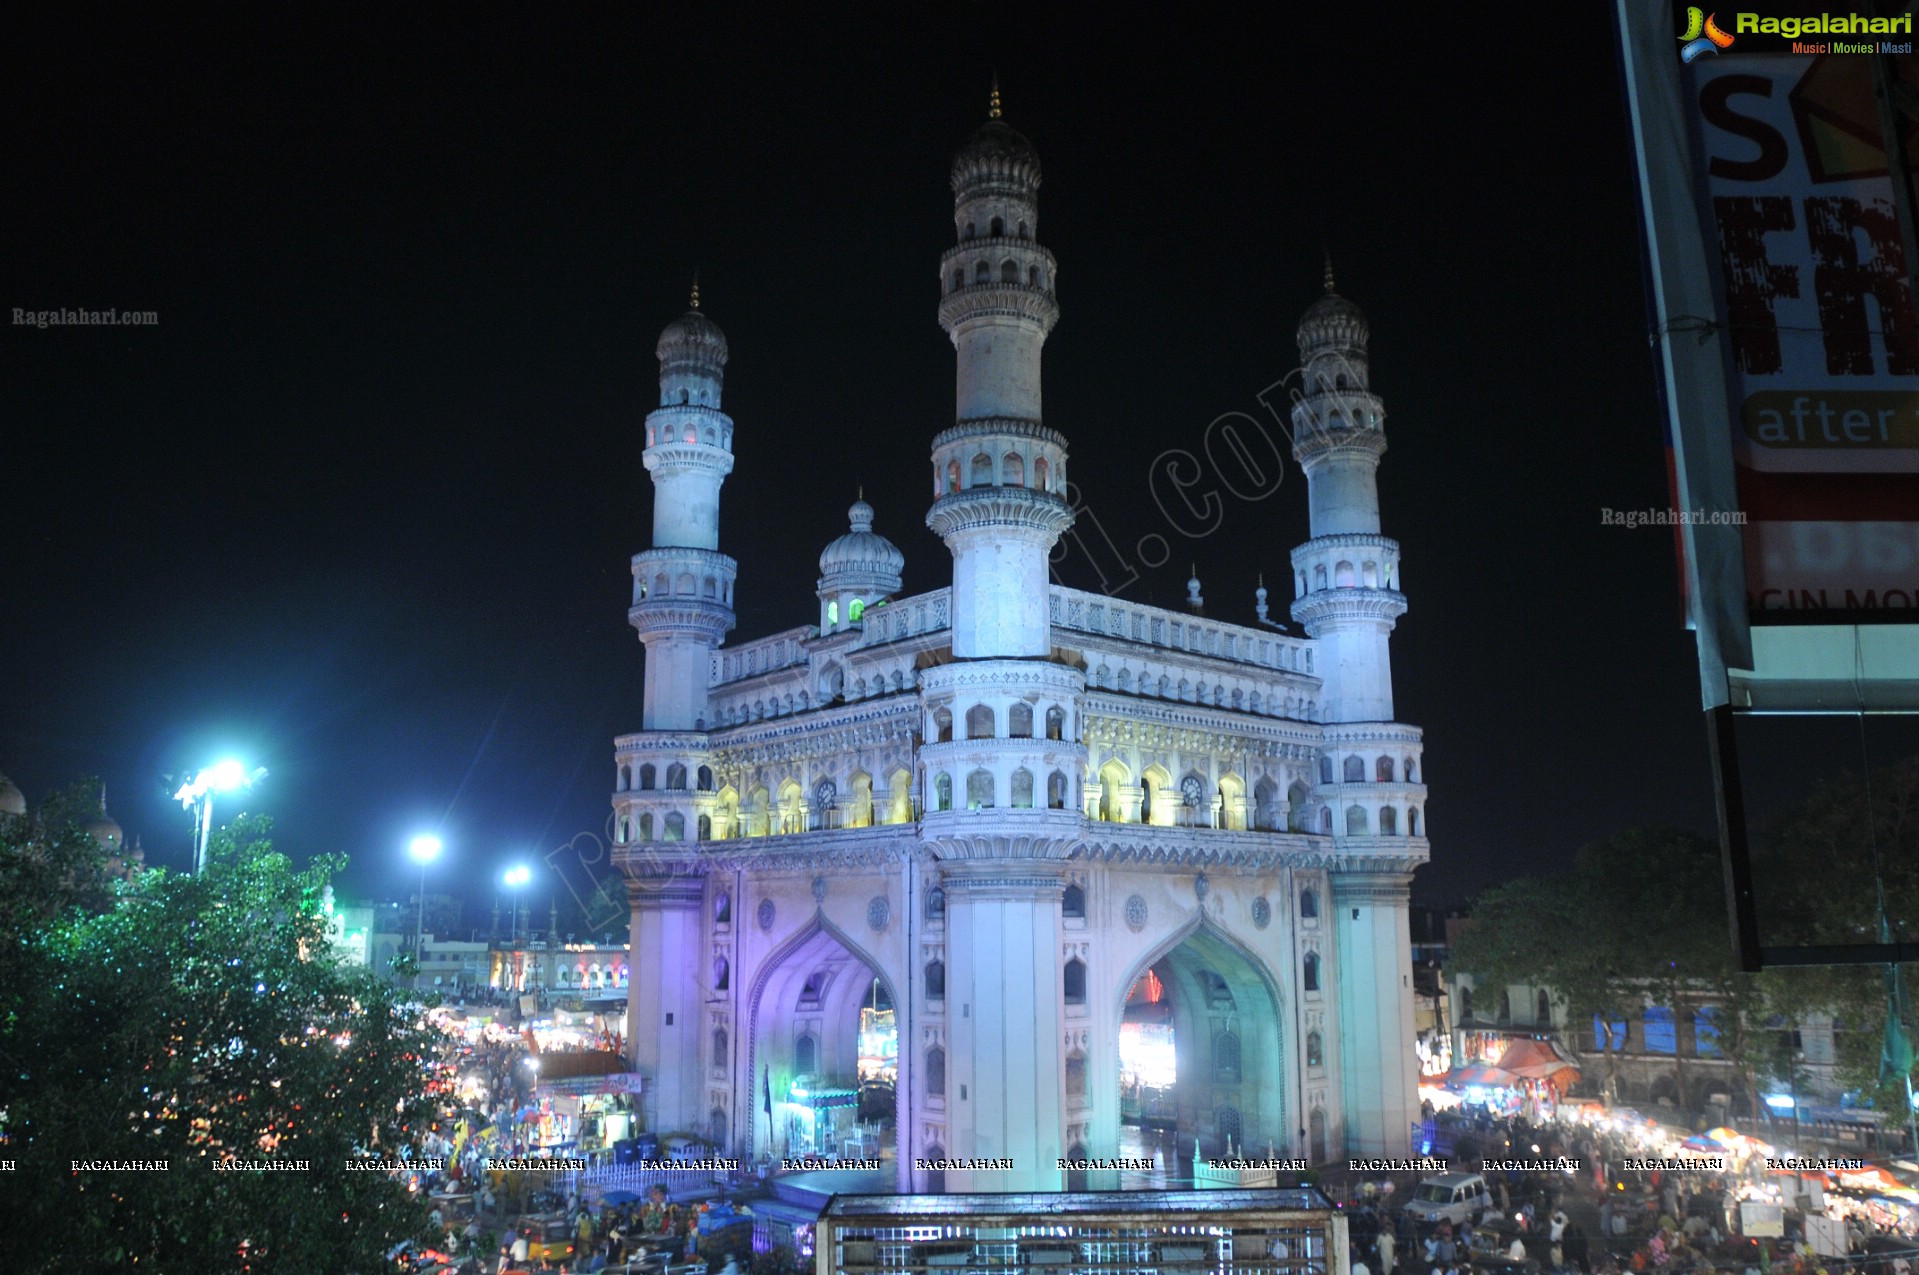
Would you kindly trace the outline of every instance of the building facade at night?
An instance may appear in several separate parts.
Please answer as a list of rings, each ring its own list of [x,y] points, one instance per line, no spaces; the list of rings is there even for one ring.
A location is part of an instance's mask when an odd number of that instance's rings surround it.
[[[1369,391],[1365,317],[1327,282],[1296,332],[1303,370],[1292,414],[1294,453],[1309,480],[1311,539],[1292,550],[1295,632],[1222,622],[1190,609],[1161,609],[1053,584],[1048,555],[1070,524],[1067,439],[1042,423],[1041,350],[1059,315],[1054,255],[1039,241],[1037,152],[998,116],[993,115],[953,159],[954,243],[939,260],[938,319],[958,354],[955,423],[931,439],[931,492],[880,495],[898,518],[920,513],[952,553],[951,587],[900,597],[903,559],[862,499],[821,557],[815,622],[733,646],[736,563],[719,545],[719,491],[734,462],[734,423],[720,408],[726,339],[697,304],[660,336],[660,406],[647,416],[644,461],[655,488],[652,546],[634,557],[631,621],[646,649],[643,729],[615,741],[614,852],[632,901],[628,1038],[652,1130],[699,1132],[744,1158],[794,1150],[793,1102],[859,1083],[862,1012],[889,1008],[897,1036],[895,1143],[900,1190],[1053,1190],[1070,1184],[1060,1160],[1115,1158],[1143,1084],[1123,1071],[1120,1043],[1147,999],[1174,1058],[1150,1097],[1187,1145],[1324,1159],[1343,1154],[1405,1153],[1419,1111],[1407,908],[1411,874],[1428,856],[1420,730],[1394,720],[1388,638],[1404,608],[1397,543],[1381,534],[1375,476],[1385,445],[1382,402]]]

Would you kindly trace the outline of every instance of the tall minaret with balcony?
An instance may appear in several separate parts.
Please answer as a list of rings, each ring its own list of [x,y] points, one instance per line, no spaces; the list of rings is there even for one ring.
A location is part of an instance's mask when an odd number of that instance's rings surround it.
[[[1064,1181],[1057,1169],[1074,1116],[1064,1090],[1065,1035],[1071,1025],[1061,989],[1063,862],[1077,838],[1085,756],[1078,734],[1085,675],[1054,658],[1049,613],[1050,551],[1073,520],[1065,493],[1066,439],[1042,423],[1041,356],[1058,314],[1054,256],[1037,242],[1040,163],[1033,145],[1003,121],[996,85],[987,120],[957,152],[951,168],[956,244],[941,257],[939,320],[957,350],[956,422],[932,443],[934,500],[926,520],[952,553],[951,661],[925,670],[919,683],[926,717],[924,838],[946,897],[946,996],[915,1023],[920,1051],[941,1049],[944,1094],[920,1099],[914,1115],[919,1155],[933,1145],[956,1158],[1010,1158],[1014,1173],[947,1172],[946,1190],[1057,1190]]]
[[[735,560],[719,551],[719,489],[733,465],[733,422],[720,408],[728,346],[720,328],[700,310],[696,281],[689,311],[666,327],[658,342],[660,406],[647,415],[643,461],[654,482],[653,546],[632,558],[633,594],[628,618],[646,649],[642,732],[618,741],[612,859],[627,876],[633,968],[677,972],[703,968],[702,878],[687,872],[670,843],[701,840],[708,834],[715,800],[706,736],[712,652],[734,625]],[[699,1027],[703,1015],[700,983],[689,977],[633,977],[629,983],[629,1031],[634,1069],[645,1077],[646,1118],[653,1129],[693,1128],[704,1116]]]
[[[1426,859],[1420,731],[1394,721],[1389,636],[1407,604],[1400,585],[1399,545],[1381,534],[1376,473],[1386,447],[1383,404],[1370,388],[1367,321],[1357,306],[1337,293],[1329,260],[1324,295],[1308,309],[1297,330],[1303,381],[1293,410],[1294,454],[1308,480],[1311,540],[1293,551],[1296,594],[1291,613],[1319,646],[1318,670],[1323,682],[1321,782],[1317,790],[1343,865],[1332,874],[1344,1137],[1350,1154],[1404,1154],[1419,1108],[1411,1001],[1402,987],[1411,967],[1408,902],[1412,870]]]

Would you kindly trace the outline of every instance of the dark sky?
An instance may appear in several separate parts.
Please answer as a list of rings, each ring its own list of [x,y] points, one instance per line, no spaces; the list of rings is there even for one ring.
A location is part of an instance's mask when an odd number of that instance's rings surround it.
[[[983,117],[989,73],[1046,164],[1040,237],[1060,258],[1063,319],[1046,349],[1047,423],[1067,434],[1086,505],[1123,551],[1155,532],[1172,547],[1124,596],[1175,603],[1195,562],[1213,615],[1246,623],[1261,569],[1283,614],[1289,549],[1305,536],[1305,486],[1295,467],[1272,499],[1232,501],[1213,535],[1185,537],[1151,503],[1149,467],[1295,368],[1293,329],[1331,249],[1342,291],[1367,309],[1391,444],[1380,478],[1385,531],[1402,541],[1410,609],[1393,640],[1399,716],[1426,728],[1434,861],[1420,888],[1432,900],[1563,859],[1579,844],[1635,822],[1711,823],[1691,638],[1681,627],[1669,533],[1602,526],[1599,511],[1667,505],[1624,114],[1603,6],[1555,10],[1548,40],[1467,37],[1451,9],[1285,10],[1284,26],[1178,9],[889,10],[870,18],[635,4],[627,7],[133,9],[16,15],[4,82],[10,131],[2,306],[157,311],[157,328],[5,328],[0,394],[5,483],[0,766],[34,798],[82,774],[106,778],[114,814],[164,864],[186,861],[189,825],[159,778],[236,751],[273,772],[248,805],[274,815],[283,849],[351,853],[350,891],[411,890],[400,846],[417,827],[443,826],[452,860],[436,873],[484,905],[498,868],[604,824],[612,736],[640,725],[641,649],[625,622],[629,559],[650,533],[640,424],[655,395],[654,343],[699,268],[706,310],[728,333],[737,465],[724,490],[722,547],[739,559],[740,640],[811,620],[817,555],[862,483],[917,592],[948,582],[949,556],[924,525],[929,439],[952,419],[953,350],[935,322],[939,254],[951,241],[947,159]],[[1068,584],[1100,587],[1083,558],[1062,567]]]

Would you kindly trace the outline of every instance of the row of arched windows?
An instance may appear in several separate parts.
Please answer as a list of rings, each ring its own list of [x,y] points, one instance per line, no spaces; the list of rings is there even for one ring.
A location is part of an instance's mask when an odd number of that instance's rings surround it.
[[[984,704],[975,704],[965,712],[965,740],[997,738],[997,716],[993,708]],[[1016,701],[1007,712],[1007,738],[1033,738],[1035,718],[1033,705]],[[935,742],[952,742],[954,738],[954,718],[950,709],[942,707],[934,711],[928,737]],[[1064,740],[1065,712],[1059,705],[1047,708],[1044,719],[1045,739]]]
[[[991,237],[1000,238],[1005,236],[1005,221],[1003,217],[995,216],[989,222],[988,233]],[[968,220],[961,232],[962,240],[974,240],[977,236],[977,223]],[[1016,224],[1015,238],[1023,240],[1031,239],[1026,220],[1019,220]]]
[[[1137,673],[1123,667],[1115,673],[1103,664],[1093,671],[1088,681],[1093,688],[1224,708],[1297,720],[1314,720],[1318,710],[1317,700],[1301,696],[1264,695],[1258,689],[1248,692],[1239,687],[1228,688],[1224,683],[1197,681],[1167,673],[1155,675],[1148,669]],[[1306,671],[1311,672],[1312,659],[1309,651],[1304,662]]]
[[[642,812],[637,817],[622,815],[617,823],[616,838],[620,844],[655,841],[655,822],[652,812]],[[685,841],[687,824],[684,813],[668,812],[658,826],[659,840],[667,842]],[[711,817],[704,813],[696,815],[694,823],[694,840],[709,841],[714,837]]]
[[[731,583],[710,575],[698,580],[692,573],[682,573],[674,580],[664,573],[656,573],[649,584],[644,580],[638,581],[638,600],[669,597],[697,597],[731,605]]]
[[[618,772],[618,791],[640,790],[647,791],[660,787],[670,791],[678,791],[687,789],[688,768],[684,764],[676,762],[667,765],[664,772],[665,784],[655,783],[660,773],[653,763],[642,763],[636,768],[630,765],[622,765]],[[696,791],[707,792],[713,791],[716,778],[710,766],[700,765],[695,773]]]
[[[1330,576],[1330,586],[1336,588],[1351,588],[1355,587],[1397,589],[1396,565],[1388,563],[1382,572],[1379,562],[1365,560],[1356,567],[1354,563],[1342,560],[1333,565]],[[1323,591],[1329,587],[1328,567],[1322,563],[1313,568],[1310,591]],[[1307,575],[1303,572],[1296,572],[1296,595],[1304,597],[1309,591]]]
[[[1387,783],[1400,782],[1399,777],[1403,774],[1403,782],[1410,784],[1418,783],[1418,760],[1409,756],[1403,760],[1403,765],[1391,755],[1379,755],[1371,766],[1373,782]],[[1365,759],[1358,755],[1347,755],[1341,766],[1341,783],[1367,783],[1368,767]],[[1331,754],[1321,754],[1319,766],[1320,783],[1327,784],[1334,783],[1334,763]]]
[[[1345,811],[1345,836],[1370,836],[1368,812],[1363,806],[1351,805]],[[1378,810],[1378,834],[1382,836],[1401,836],[1400,817],[1397,807],[1385,806]],[[1404,835],[1415,837],[1423,835],[1420,807],[1406,807]],[[1322,810],[1322,833],[1329,835],[1333,834],[1331,809]]]
[[[711,425],[698,432],[693,424],[689,423],[680,428],[667,425],[648,425],[646,433],[646,445],[650,446],[681,442],[689,444],[702,442],[710,446],[723,446],[716,430]],[[679,403],[688,404],[693,401],[687,390],[681,389],[679,393]],[[707,397],[702,393],[701,402]]]
[[[1018,285],[1021,281],[1021,271],[1017,262],[1009,258],[1000,263],[997,282],[1003,285]],[[976,262],[973,273],[973,282],[976,286],[995,283],[994,270],[988,261],[983,259]],[[1046,287],[1044,272],[1037,264],[1027,268],[1025,281],[1029,287],[1042,290]],[[949,290],[956,293],[966,285],[966,273],[963,266],[956,266],[950,278]]]
[[[1028,487],[1026,459],[1017,451],[1006,451],[997,466],[989,453],[982,451],[974,455],[964,471],[958,458],[947,460],[943,476],[936,467],[933,496],[956,493],[964,489],[996,486]],[[1046,455],[1038,455],[1032,459],[1030,488],[1052,493],[1056,478],[1063,482],[1063,470],[1056,473]]]
[[[997,804],[996,776],[984,769],[976,769],[965,777],[965,808],[969,810],[993,809]],[[1010,777],[1009,805],[1016,809],[1035,809],[1036,798],[1034,773],[1021,766]],[[1048,775],[1045,797],[1045,809],[1068,809],[1068,780],[1062,771],[1053,771]],[[932,811],[947,812],[955,809],[954,777],[943,772],[934,777]]]

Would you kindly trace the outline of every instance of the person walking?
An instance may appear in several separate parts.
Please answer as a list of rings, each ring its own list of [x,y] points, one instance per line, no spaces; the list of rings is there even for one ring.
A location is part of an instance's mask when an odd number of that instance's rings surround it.
[[[1381,1229],[1376,1241],[1380,1275],[1394,1275],[1396,1242],[1390,1223]]]

